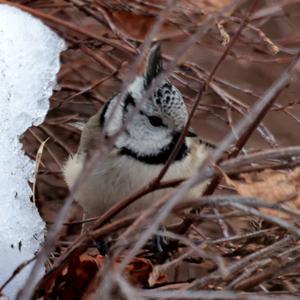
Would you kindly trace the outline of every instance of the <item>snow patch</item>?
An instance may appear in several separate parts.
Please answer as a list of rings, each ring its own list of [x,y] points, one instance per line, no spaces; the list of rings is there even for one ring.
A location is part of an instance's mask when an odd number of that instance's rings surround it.
[[[59,54],[65,47],[65,42],[39,20],[24,12],[8,5],[0,5],[0,146],[0,255],[0,287],[19,264],[33,257],[43,243],[45,226],[35,206],[30,200],[32,194],[28,181],[33,174],[34,164],[24,153],[19,138],[31,125],[38,125],[43,121],[49,107],[49,100],[56,82],[56,75],[60,67]],[[4,294],[12,300],[24,283],[30,270],[30,266],[24,269],[4,290]],[[40,270],[41,275],[44,270]]]

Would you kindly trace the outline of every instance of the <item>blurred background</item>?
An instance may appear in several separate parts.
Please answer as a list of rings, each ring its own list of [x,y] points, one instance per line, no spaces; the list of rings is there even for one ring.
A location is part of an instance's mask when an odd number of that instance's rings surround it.
[[[58,83],[51,100],[51,107],[45,121],[41,126],[30,128],[23,138],[24,148],[27,154],[34,159],[41,143],[49,137],[44,150],[37,180],[36,200],[43,218],[51,223],[68,192],[61,173],[62,167],[67,157],[76,151],[80,136],[80,131],[73,123],[84,122],[100,108],[110,97],[119,92],[123,81],[140,50],[144,40],[159,14],[166,11],[166,0],[143,1],[129,0],[21,0],[11,2],[40,18],[66,40],[69,48],[61,55],[62,66],[58,76]],[[260,0],[237,41],[218,70],[202,98],[193,121],[193,126],[200,136],[217,144],[248,111],[272,83],[282,72],[295,55],[300,45],[300,1],[292,0]],[[165,21],[153,40],[161,42],[166,66],[174,54],[196,30],[202,26],[208,29],[180,59],[170,79],[182,93],[189,108],[195,100],[199,89],[222,54],[228,42],[238,30],[253,1],[236,1],[236,5],[231,5],[229,0],[177,0],[172,2],[171,9],[166,14]],[[300,145],[300,113],[299,78],[296,74],[289,87],[285,89],[261,125],[246,145],[245,152],[281,146]],[[78,219],[76,205],[69,219]]]

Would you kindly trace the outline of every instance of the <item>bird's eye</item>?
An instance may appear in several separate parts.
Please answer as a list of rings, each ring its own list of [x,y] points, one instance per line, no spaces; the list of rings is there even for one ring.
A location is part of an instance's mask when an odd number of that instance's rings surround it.
[[[151,125],[155,127],[157,127],[164,126],[163,122],[161,118],[156,116],[149,116],[148,118]]]

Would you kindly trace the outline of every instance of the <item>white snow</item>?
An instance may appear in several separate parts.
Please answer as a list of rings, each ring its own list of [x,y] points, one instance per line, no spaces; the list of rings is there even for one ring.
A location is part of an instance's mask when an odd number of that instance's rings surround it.
[[[0,287],[18,265],[28,259],[32,258],[43,242],[45,226],[35,206],[30,200],[32,193],[27,181],[33,176],[34,162],[24,155],[19,138],[32,124],[37,125],[42,122],[49,108],[49,98],[56,83],[56,75],[60,67],[59,55],[65,47],[64,41],[39,20],[20,10],[7,5],[0,5]],[[31,267],[26,267],[4,290],[5,296],[12,300],[22,285],[23,285]]]

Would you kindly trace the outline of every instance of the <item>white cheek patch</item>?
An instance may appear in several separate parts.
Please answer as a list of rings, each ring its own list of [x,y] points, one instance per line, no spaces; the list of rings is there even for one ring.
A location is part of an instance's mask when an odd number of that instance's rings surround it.
[[[171,130],[165,127],[153,127],[149,122],[146,116],[141,114],[137,113],[128,125],[127,128],[127,133],[122,134],[122,135],[118,141],[118,147],[125,147],[131,150],[140,155],[155,155],[160,152],[161,149],[165,147],[170,143],[171,139]]]

